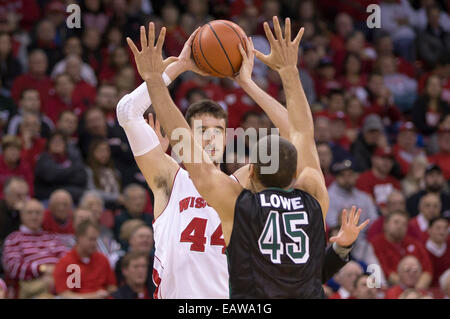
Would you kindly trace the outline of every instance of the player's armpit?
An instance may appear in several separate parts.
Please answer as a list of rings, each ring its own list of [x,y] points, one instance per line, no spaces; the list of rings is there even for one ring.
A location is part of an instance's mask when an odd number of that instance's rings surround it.
[[[154,212],[154,217],[157,218],[164,208],[169,198],[174,178],[179,166],[174,159],[164,153],[160,145],[157,146],[157,147],[141,156],[135,157],[137,163],[155,197]]]
[[[319,203],[321,207],[324,223],[329,206],[329,198],[327,189],[325,184],[324,179],[322,172],[310,167],[306,167],[302,172],[296,181],[294,187],[298,189],[303,190],[307,192],[315,198]]]
[[[189,169],[190,175],[198,191],[210,206],[212,206],[217,212],[221,220],[223,233],[225,242],[228,245],[231,235],[233,227],[235,203],[238,197],[244,188],[240,184],[235,182],[228,176],[219,170],[214,165],[200,164],[195,164],[201,166],[201,169],[193,171]]]

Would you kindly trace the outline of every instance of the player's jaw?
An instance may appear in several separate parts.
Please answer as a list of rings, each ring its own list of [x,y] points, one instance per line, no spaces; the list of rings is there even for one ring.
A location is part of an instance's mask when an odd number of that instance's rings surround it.
[[[219,119],[207,114],[203,114],[196,117],[192,119],[192,124],[191,128],[195,138],[198,143],[201,143],[204,150],[209,156],[211,160],[215,163],[220,163],[222,160],[225,147],[226,139],[226,127],[224,119]]]

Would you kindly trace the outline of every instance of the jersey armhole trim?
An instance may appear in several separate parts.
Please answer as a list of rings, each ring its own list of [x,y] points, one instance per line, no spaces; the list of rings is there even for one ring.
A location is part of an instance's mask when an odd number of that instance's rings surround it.
[[[182,167],[178,167],[177,172],[175,174],[173,178],[172,185],[169,197],[167,202],[164,208],[160,214],[152,221],[152,226],[156,221],[157,219],[163,215],[166,210],[167,206],[168,206],[172,197],[173,191],[174,186],[176,178],[181,168]]]
[[[236,176],[237,175],[231,174],[230,177],[234,177],[235,181],[239,183],[240,184],[241,184],[239,180]]]

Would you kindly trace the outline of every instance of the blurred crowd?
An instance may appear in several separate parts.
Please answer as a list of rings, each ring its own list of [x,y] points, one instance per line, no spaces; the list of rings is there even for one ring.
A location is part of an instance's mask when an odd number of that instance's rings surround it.
[[[262,26],[263,21],[271,23],[273,15],[294,20],[295,31],[305,26],[299,58],[300,77],[314,116],[317,147],[330,198],[330,208],[326,219],[328,236],[339,230],[341,210],[355,205],[363,209],[362,219],[370,218],[371,222],[352,249],[350,262],[324,286],[329,298],[450,298],[450,242],[448,238],[450,209],[450,0],[184,0],[162,1],[138,0],[0,0],[0,265],[0,298],[151,298],[154,290],[152,279],[153,250],[152,215],[153,196],[134,160],[124,132],[117,123],[115,111],[118,100],[141,83],[132,55],[125,42],[127,36],[137,41],[139,27],[152,21],[167,28],[164,56],[178,56],[189,35],[199,26],[215,18],[235,21],[253,40],[255,48],[265,54],[271,51]],[[229,128],[272,128],[270,120],[234,81],[185,73],[170,86],[171,95],[183,113],[191,103],[206,98],[219,102],[229,114]],[[278,74],[256,60],[252,78],[263,89],[283,104],[285,99]],[[66,8],[72,2],[81,6],[81,28],[68,28]],[[381,10],[381,28],[367,27],[367,6],[376,3]],[[230,175],[243,164],[229,159],[241,159],[241,154],[230,154],[221,169]],[[78,281],[76,274],[80,271],[88,274]]]

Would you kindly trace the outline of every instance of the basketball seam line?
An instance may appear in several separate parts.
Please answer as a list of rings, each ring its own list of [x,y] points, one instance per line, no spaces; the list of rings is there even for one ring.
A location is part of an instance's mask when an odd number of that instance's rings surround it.
[[[232,74],[234,74],[236,73],[232,64],[225,49],[224,48],[220,40],[215,31],[210,24],[211,23],[207,23],[207,24],[210,28],[214,34],[220,45],[229,63],[232,70]]]
[[[226,25],[234,31],[238,37],[240,41],[243,48],[247,49],[245,44],[238,32],[237,32],[233,26],[225,22],[219,21],[217,21]]]
[[[203,27],[200,31],[199,38],[199,48],[205,61],[212,70],[217,73],[221,75],[226,77],[226,75],[218,71],[213,67],[209,64],[209,63],[203,52],[202,46],[201,45],[201,41],[202,37],[201,36],[203,31]]]

